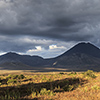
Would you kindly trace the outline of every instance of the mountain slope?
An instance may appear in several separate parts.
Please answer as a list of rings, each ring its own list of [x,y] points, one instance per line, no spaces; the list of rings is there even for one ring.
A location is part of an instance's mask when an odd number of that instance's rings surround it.
[[[37,56],[21,55],[14,53],[10,52],[4,55],[0,56],[0,67],[4,68],[5,69],[32,69],[32,67],[36,67],[43,66],[45,64],[45,60],[41,57]]]
[[[90,68],[92,69],[99,68],[100,62],[100,49],[93,45],[94,44],[88,43],[80,43],[76,45],[66,52],[59,56],[55,58],[55,62],[52,64],[55,66],[59,66],[61,67],[72,68],[70,69],[75,68],[80,68],[80,69],[84,68],[82,69],[86,68]]]
[[[41,57],[37,56],[21,55],[14,53],[10,52],[4,55],[0,56],[0,69],[15,69],[22,70],[23,69],[28,70],[26,69],[30,70],[35,68],[34,67],[38,68],[43,69],[43,67],[47,67],[48,68],[53,67],[57,67],[69,69],[71,70],[76,69],[81,69],[83,70],[88,69],[92,69],[96,70],[98,69],[100,70],[99,66],[100,64],[100,49],[93,45],[94,44],[89,43],[86,43],[82,42],[84,43],[80,43],[76,45],[61,55],[57,57],[49,59],[44,59]]]
[[[100,49],[95,46],[94,45],[90,43],[86,43],[82,42],[83,43],[80,43],[76,45],[70,49],[66,52],[59,56],[58,57],[71,55],[74,54],[83,54],[90,55],[91,56],[100,58]]]

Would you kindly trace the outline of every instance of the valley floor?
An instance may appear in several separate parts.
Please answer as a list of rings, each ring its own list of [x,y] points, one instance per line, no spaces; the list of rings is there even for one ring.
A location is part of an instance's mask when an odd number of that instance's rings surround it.
[[[100,100],[100,72],[94,72],[91,70],[90,70],[83,72],[67,72],[63,71],[59,72],[37,72],[26,70],[27,71],[19,70],[8,70],[10,71],[5,70],[1,70],[0,73],[0,100]]]

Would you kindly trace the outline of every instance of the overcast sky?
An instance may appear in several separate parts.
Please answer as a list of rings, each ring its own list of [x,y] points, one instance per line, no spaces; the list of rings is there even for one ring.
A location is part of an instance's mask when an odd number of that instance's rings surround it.
[[[0,0],[0,54],[1,54],[12,51],[15,52],[22,54],[37,55],[47,58],[54,57],[61,54],[76,44],[83,41],[92,43],[99,47],[100,47],[100,0]]]

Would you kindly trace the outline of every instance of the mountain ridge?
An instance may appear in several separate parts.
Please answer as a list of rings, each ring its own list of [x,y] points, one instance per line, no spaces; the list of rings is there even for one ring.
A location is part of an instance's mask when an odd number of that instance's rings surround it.
[[[79,43],[74,46],[70,49],[61,55],[54,58],[46,59],[43,58],[39,56],[22,55],[20,55],[14,52],[9,52],[5,54],[0,56],[0,67],[5,68],[3,69],[7,69],[12,68],[13,70],[16,66],[16,70],[18,67],[18,69],[22,69],[21,65],[22,65],[24,70],[24,66],[26,66],[25,69],[32,69],[34,67],[40,68],[42,69],[44,67],[58,67],[72,69],[98,69],[100,64],[100,49],[94,45],[90,43],[80,42],[82,43]],[[9,65],[9,68],[6,66]],[[18,66],[19,64],[19,68]]]
[[[100,57],[100,49],[92,44],[88,42],[89,43],[82,42],[80,43],[79,43],[74,46],[70,49],[61,55],[56,58],[63,56],[63,55],[66,56],[67,56],[74,53],[82,53],[86,54],[97,57]],[[98,51],[99,54],[97,54]]]

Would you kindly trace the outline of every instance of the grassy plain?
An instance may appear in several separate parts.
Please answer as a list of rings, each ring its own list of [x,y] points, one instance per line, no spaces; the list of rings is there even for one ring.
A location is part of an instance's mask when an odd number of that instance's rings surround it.
[[[48,72],[37,72],[26,70],[27,71],[19,70],[1,70],[0,73],[0,100],[100,100],[100,72],[94,72],[90,70],[85,72]]]

